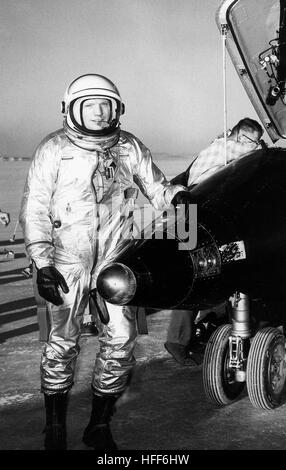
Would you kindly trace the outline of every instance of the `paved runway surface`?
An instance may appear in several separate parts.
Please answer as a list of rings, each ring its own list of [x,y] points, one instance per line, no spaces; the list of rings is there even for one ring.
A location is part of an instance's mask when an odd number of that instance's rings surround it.
[[[202,365],[193,368],[179,366],[162,347],[165,340],[170,311],[160,311],[148,317],[149,335],[139,336],[136,349],[137,365],[129,388],[120,401],[112,423],[114,436],[121,450],[218,450],[286,450],[286,404],[273,411],[259,410],[253,407],[245,390],[239,400],[230,406],[218,407],[208,402],[204,394],[202,379]],[[0,450],[43,450],[44,410],[42,396],[39,390],[39,365],[42,345],[38,340],[38,327],[31,279],[26,279],[20,271],[27,265],[20,229],[13,244],[8,241],[15,223],[16,207],[13,221],[8,228],[1,228],[0,239],[0,250],[11,249],[15,252],[15,259],[0,262],[0,287],[1,291],[0,316],[0,369],[1,373],[0,388]],[[94,360],[98,347],[97,337],[81,338],[81,353],[77,362],[76,382],[71,394],[68,417],[68,450],[89,450],[81,441],[81,436],[89,417],[91,400],[90,383]],[[16,199],[21,197],[19,190]]]
[[[242,393],[240,400],[230,406],[217,407],[207,401],[204,395],[202,380],[202,365],[193,368],[180,366],[168,354],[163,347],[170,311],[161,311],[148,316],[149,335],[139,335],[136,349],[137,365],[129,389],[120,401],[112,425],[115,438],[121,450],[194,449],[206,450],[211,449],[223,450],[254,449],[281,450],[286,448],[286,404],[273,411],[257,410],[252,406],[246,393]],[[42,449],[44,420],[43,398],[39,391],[39,364],[42,345],[38,340],[38,328],[31,279],[26,279],[21,273],[21,269],[27,264],[24,255],[23,242],[12,244],[5,247],[14,249],[16,259],[0,263],[0,283],[2,292],[0,310],[1,371],[0,398],[1,421],[0,426],[0,449],[22,450],[33,450]],[[81,435],[89,417],[90,407],[90,382],[94,359],[98,348],[98,341],[96,337],[81,338],[81,352],[77,365],[76,382],[71,394],[68,418],[68,448],[78,450],[87,449],[81,442]]]

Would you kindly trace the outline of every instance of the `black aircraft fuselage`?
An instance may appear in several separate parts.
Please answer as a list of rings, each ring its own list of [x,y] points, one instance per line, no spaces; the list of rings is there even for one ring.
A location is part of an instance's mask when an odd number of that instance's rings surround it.
[[[286,300],[286,150],[279,148],[272,148],[255,151],[229,164],[190,190],[193,204],[197,204],[197,247],[191,250],[179,250],[179,237],[160,239],[133,240],[128,248],[112,263],[104,268],[99,275],[97,285],[100,294],[109,302],[119,304],[127,304],[155,308],[184,309],[196,307],[201,309],[212,307],[225,300],[236,291],[248,294],[251,299],[261,299],[266,302]]]

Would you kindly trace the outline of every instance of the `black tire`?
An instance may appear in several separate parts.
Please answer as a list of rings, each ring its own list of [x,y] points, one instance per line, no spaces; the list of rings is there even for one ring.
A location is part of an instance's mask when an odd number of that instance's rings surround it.
[[[268,409],[273,409],[281,405],[285,400],[286,369],[285,350],[285,337],[281,331],[276,328],[268,327],[260,330],[253,338],[249,353],[247,365],[246,378],[248,393],[251,403],[257,408]]]
[[[213,403],[220,405],[227,405],[233,403],[241,393],[245,385],[245,383],[235,381],[235,375],[233,370],[228,367],[229,359],[229,337],[231,332],[232,326],[228,324],[219,327],[214,331],[207,344],[204,357],[203,366],[203,381],[206,397]]]

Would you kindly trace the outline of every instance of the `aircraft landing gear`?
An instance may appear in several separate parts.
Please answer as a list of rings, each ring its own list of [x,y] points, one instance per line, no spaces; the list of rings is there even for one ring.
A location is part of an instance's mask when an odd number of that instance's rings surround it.
[[[236,400],[244,388],[246,377],[246,364],[249,348],[250,328],[249,299],[247,295],[236,292],[232,318],[232,325],[224,325],[217,329],[210,338],[205,351],[203,366],[203,380],[205,392],[209,400],[217,404],[226,405],[231,403]]]
[[[232,326],[227,324],[219,327],[214,331],[207,344],[204,356],[203,367],[203,380],[206,397],[212,402],[219,405],[227,405],[235,401],[242,391],[244,387],[245,383],[236,381],[235,376],[235,369],[230,366],[230,353],[229,342]]]
[[[252,404],[257,408],[272,409],[281,405],[285,399],[286,369],[286,360],[285,337],[281,331],[276,328],[268,327],[262,329],[254,336],[249,353],[246,378],[249,397]]]
[[[286,378],[286,340],[284,335],[279,329],[271,327],[264,328],[256,333],[250,345],[249,308],[249,298],[243,294],[237,294],[233,311],[232,325],[223,325],[216,330],[210,338],[205,351],[203,366],[203,380],[206,397],[212,402],[219,405],[227,405],[233,402],[238,398],[246,383],[250,401],[255,407],[265,409],[272,409],[281,405],[285,400]]]

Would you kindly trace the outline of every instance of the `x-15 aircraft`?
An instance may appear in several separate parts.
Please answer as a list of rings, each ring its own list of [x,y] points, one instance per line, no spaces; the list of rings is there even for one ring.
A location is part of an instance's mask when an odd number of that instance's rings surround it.
[[[190,248],[181,249],[186,240],[178,234],[176,227],[181,224],[185,214],[169,215],[164,213],[149,228],[149,236],[132,241],[114,261],[103,268],[98,278],[97,287],[100,294],[107,301],[116,304],[127,304],[154,308],[185,309],[196,307],[200,309],[211,308],[234,295],[234,305],[230,323],[217,327],[208,342],[203,363],[203,376],[205,392],[208,398],[216,404],[226,405],[237,399],[246,383],[249,397],[254,406],[270,410],[282,404],[285,397],[286,369],[285,333],[286,319],[286,149],[265,146],[225,166],[190,190],[193,204],[197,204],[196,243]],[[273,143],[286,136],[286,0],[226,0],[218,9],[216,20],[221,33],[226,35],[226,46],[235,68],[258,115]],[[190,209],[184,222],[187,227],[193,214]]]

